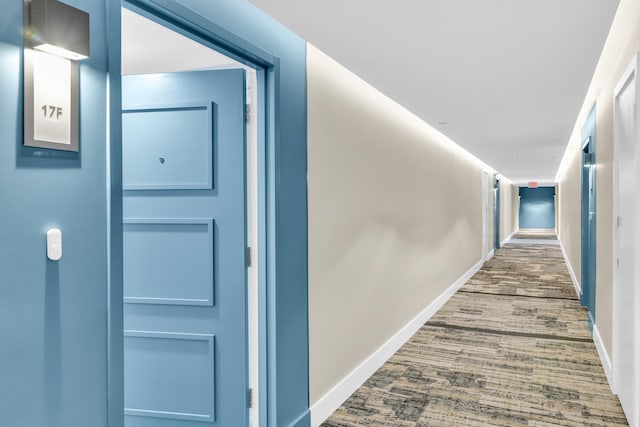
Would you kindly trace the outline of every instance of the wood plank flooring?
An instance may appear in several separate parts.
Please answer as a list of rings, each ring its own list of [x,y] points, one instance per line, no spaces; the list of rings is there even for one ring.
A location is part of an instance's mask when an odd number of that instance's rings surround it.
[[[587,314],[577,298],[559,246],[546,244],[506,244],[462,289],[324,423],[323,427],[377,426],[412,427],[463,426],[627,426],[618,398],[610,390],[587,326]]]

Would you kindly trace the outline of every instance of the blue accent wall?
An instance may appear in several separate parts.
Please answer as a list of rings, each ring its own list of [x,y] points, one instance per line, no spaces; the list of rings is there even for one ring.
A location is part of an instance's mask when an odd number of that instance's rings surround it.
[[[0,22],[0,425],[10,427],[44,426],[51,427],[88,426],[107,427],[107,332],[108,328],[107,201],[107,79],[106,2],[102,0],[67,0],[69,4],[89,12],[91,17],[91,57],[80,65],[80,153],[73,153],[23,147],[22,100],[22,1],[3,1]],[[46,260],[45,233],[51,227],[61,228],[63,235],[63,257],[57,262]]]
[[[519,223],[519,228],[544,229],[551,229],[555,228],[555,187],[542,187],[534,188],[520,187],[520,194]]]
[[[26,148],[22,147],[22,1],[5,2],[0,20],[0,379],[0,425],[13,427],[85,425],[95,427],[122,425],[122,240],[121,145],[108,143],[108,133],[113,141],[120,141],[120,2],[100,0],[64,0],[91,13],[91,57],[80,66],[80,154]],[[232,43],[237,50],[265,63],[271,100],[264,105],[271,119],[263,124],[275,143],[264,151],[268,177],[262,198],[268,213],[266,229],[270,254],[266,270],[270,288],[265,290],[268,307],[268,338],[269,426],[305,426],[309,424],[308,369],[306,134],[306,42],[244,0],[139,0],[132,4],[171,11],[178,21],[187,16],[203,28]],[[61,227],[63,234],[63,258],[57,263],[45,258],[45,232],[50,227]]]

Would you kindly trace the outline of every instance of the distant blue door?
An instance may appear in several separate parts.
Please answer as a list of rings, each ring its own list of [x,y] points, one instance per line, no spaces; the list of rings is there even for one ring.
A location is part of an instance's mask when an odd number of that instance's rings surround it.
[[[493,199],[493,210],[494,224],[493,228],[494,238],[494,250],[498,250],[500,247],[500,182],[497,176],[494,176]]]
[[[595,322],[596,302],[596,186],[595,151],[595,106],[594,106],[582,131],[583,146],[582,165],[581,226],[581,249],[582,253],[581,268],[581,303],[588,308],[588,322],[590,329]]]
[[[129,427],[167,427],[248,426],[248,387],[245,206],[245,79],[243,70],[223,70],[123,77],[124,299],[125,425]]]

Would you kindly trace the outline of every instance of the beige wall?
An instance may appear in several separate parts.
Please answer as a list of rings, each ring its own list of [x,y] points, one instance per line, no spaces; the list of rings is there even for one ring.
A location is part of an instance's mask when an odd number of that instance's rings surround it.
[[[568,154],[565,174],[559,184],[559,196],[557,199],[559,211],[558,231],[560,240],[567,256],[570,265],[569,266],[573,271],[579,283],[581,283],[581,212],[580,200],[581,194],[581,169],[580,146],[575,144],[571,148],[572,152]]]
[[[611,355],[612,343],[612,289],[613,203],[613,91],[622,74],[634,56],[640,49],[640,0],[621,0],[613,25],[596,70],[595,75],[579,116],[557,176],[560,187],[560,237],[576,276],[580,281],[580,187],[581,183],[580,136],[581,129],[594,102],[596,103],[596,242],[597,246],[596,285],[596,324],[608,353]]]
[[[502,242],[518,229],[519,200],[518,193],[520,188],[504,177],[501,177],[500,182],[500,241]]]
[[[444,136],[380,93],[312,46],[308,44],[308,151],[310,400],[312,405],[408,323],[481,259],[482,226],[481,222],[481,181],[483,164],[452,143]]]

